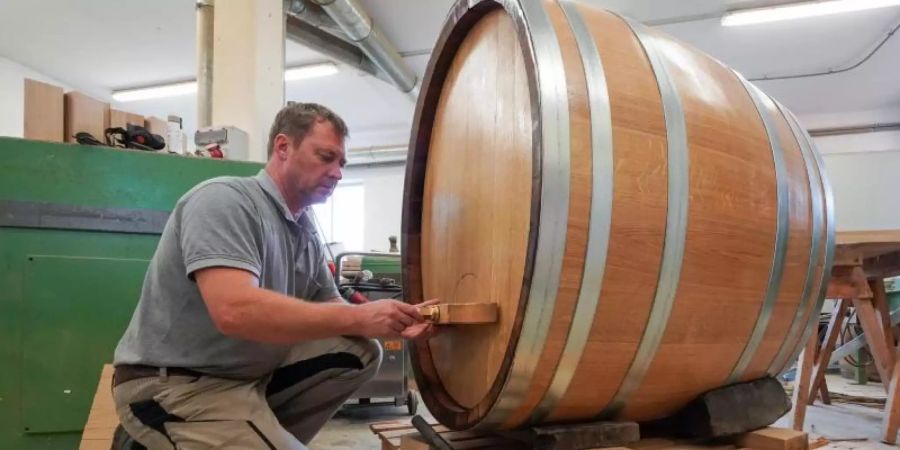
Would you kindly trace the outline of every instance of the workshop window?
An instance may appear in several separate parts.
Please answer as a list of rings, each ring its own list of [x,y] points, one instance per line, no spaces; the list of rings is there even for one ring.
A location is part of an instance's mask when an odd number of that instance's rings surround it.
[[[313,209],[321,231],[324,235],[324,243],[340,242],[345,250],[352,251],[358,251],[363,250],[364,222],[364,197],[365,191],[363,183],[359,181],[348,181],[339,183],[332,196],[325,203],[314,205]]]

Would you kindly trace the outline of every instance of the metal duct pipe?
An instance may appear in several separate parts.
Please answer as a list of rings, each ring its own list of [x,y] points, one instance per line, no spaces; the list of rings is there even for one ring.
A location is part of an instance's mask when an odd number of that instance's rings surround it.
[[[349,43],[349,39],[335,22],[318,5],[310,5],[302,0],[285,0],[285,12],[290,15],[295,17],[310,25]]]
[[[807,130],[812,137],[834,136],[841,135],[857,134],[887,131],[900,130],[900,122],[894,122],[892,123],[877,123],[869,125],[865,125],[838,127],[814,129]]]
[[[360,166],[377,166],[391,164],[401,164],[405,163],[408,156],[408,147],[405,143],[404,144],[391,145],[368,147],[356,148],[348,149],[347,156],[347,167]]]
[[[321,6],[325,11],[343,31],[371,60],[380,70],[384,72],[399,89],[414,98],[418,95],[418,79],[393,46],[384,36],[380,29],[374,24],[368,14],[356,0],[310,0]]]
[[[212,126],[212,99],[214,27],[214,0],[196,0],[196,29],[197,85],[197,128]]]
[[[381,79],[388,83],[393,83],[386,75],[379,70],[357,46],[342,40],[296,17],[287,15],[285,32],[286,38],[319,52],[334,60],[352,67]]]

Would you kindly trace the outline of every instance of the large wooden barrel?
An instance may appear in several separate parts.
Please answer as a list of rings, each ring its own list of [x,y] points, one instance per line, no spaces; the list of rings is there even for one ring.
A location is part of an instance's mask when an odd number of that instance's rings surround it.
[[[404,197],[403,258],[405,297],[415,303],[434,297],[450,303],[496,302],[501,320],[494,325],[450,326],[437,337],[413,347],[413,366],[423,398],[435,417],[452,428],[513,428],[529,424],[617,418],[643,421],[669,415],[703,392],[730,383],[778,374],[796,357],[820,310],[834,245],[832,202],[822,163],[810,139],[789,111],[718,61],[659,32],[612,13],[582,3],[533,0],[460,0],[451,10],[428,67],[415,113]]]

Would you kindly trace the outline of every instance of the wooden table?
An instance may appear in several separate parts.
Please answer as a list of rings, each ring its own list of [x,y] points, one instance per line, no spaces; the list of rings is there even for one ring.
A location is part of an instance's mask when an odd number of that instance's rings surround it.
[[[858,232],[838,232],[834,263],[827,291],[826,298],[838,300],[820,347],[817,328],[812,334],[799,360],[794,392],[794,429],[802,430],[807,405],[813,403],[817,396],[826,404],[831,404],[824,376],[847,312],[850,307],[854,307],[878,373],[888,392],[888,397],[883,424],[883,442],[896,443],[900,419],[900,359],[896,355],[897,349],[891,329],[890,314],[883,282],[884,278],[900,275],[900,230],[883,230]]]

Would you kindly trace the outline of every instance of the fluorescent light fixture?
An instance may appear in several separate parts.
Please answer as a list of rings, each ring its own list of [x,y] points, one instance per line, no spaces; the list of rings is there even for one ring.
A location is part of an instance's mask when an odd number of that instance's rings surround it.
[[[755,24],[835,14],[894,6],[900,5],[900,0],[823,0],[803,2],[772,7],[735,11],[725,14],[720,21],[723,26],[735,26]]]
[[[186,81],[177,83],[155,86],[140,88],[120,90],[112,92],[112,98],[119,102],[128,102],[184,95],[196,93],[198,84],[194,81]],[[285,69],[284,80],[291,81],[326,76],[338,73],[338,68],[333,62],[321,63]]]
[[[327,62],[326,63],[322,63],[303,66],[292,68],[285,70],[284,77],[284,81],[290,81],[313,78],[336,74],[339,71],[335,63]]]
[[[197,83],[193,81],[142,88],[122,90],[113,92],[112,97],[115,100],[121,102],[127,102],[191,94],[197,92]]]

